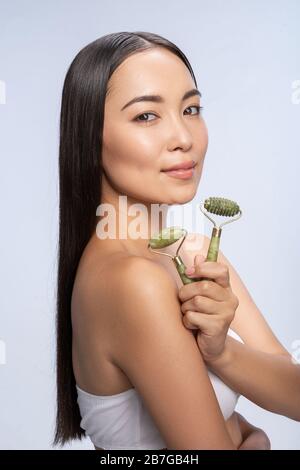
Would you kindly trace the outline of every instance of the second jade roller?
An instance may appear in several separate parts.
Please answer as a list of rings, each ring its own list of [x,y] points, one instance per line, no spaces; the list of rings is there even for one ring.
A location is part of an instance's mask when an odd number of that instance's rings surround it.
[[[217,261],[220,239],[222,231],[221,227],[241,217],[242,213],[237,203],[231,200],[220,197],[210,197],[200,204],[200,209],[214,225],[210,239],[210,243],[205,261]],[[178,227],[170,227],[164,229],[152,237],[148,245],[149,250],[155,253],[165,255],[171,257],[174,263],[183,284],[194,282],[205,279],[206,278],[189,278],[185,273],[186,266],[178,253],[187,235],[187,231],[185,229]],[[165,253],[153,250],[168,247],[177,241],[183,237],[183,238],[176,251],[175,257],[169,253]],[[227,217],[235,217],[224,222],[218,226],[214,220],[206,212]]]

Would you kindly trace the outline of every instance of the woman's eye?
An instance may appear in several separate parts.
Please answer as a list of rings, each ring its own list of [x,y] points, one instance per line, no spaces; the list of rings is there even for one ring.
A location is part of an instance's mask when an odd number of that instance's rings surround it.
[[[202,109],[204,108],[202,106],[194,105],[195,106],[191,106],[185,109],[195,108],[197,109],[197,113],[195,114],[200,114]]]
[[[149,119],[139,119],[142,118],[144,116],[150,116],[148,115],[157,116],[153,113],[149,113],[144,113],[136,117],[134,120],[138,122],[149,122],[153,120],[154,119],[147,120]],[[195,106],[190,106],[187,108],[186,109],[196,108],[197,109],[197,113],[194,114],[198,115],[202,112],[200,111],[204,108],[202,106],[194,105]]]
[[[149,120],[144,120],[142,119],[143,120],[138,119],[144,116],[148,116],[151,115],[155,116],[155,114],[153,113],[144,113],[140,115],[135,118],[134,120],[140,122],[149,122]]]

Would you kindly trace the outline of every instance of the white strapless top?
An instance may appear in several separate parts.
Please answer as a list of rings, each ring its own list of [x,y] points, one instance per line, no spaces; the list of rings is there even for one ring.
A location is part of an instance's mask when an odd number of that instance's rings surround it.
[[[89,437],[95,446],[105,449],[159,449],[168,448],[146,408],[141,397],[134,387],[118,394],[104,396],[91,394],[76,386],[78,396],[77,400],[82,418],[80,424],[81,428],[85,430],[85,435]],[[240,394],[238,394],[230,388],[215,374],[208,370],[208,374],[215,392],[221,410],[225,420],[231,416],[235,409]],[[229,329],[228,334],[243,343],[241,338],[233,330]]]

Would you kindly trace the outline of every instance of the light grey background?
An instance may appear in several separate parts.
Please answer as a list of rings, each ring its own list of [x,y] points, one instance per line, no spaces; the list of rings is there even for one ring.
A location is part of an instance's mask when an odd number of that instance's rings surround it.
[[[80,0],[25,1],[1,0],[0,5],[0,139],[1,166],[0,197],[1,210],[0,321],[1,380],[0,393],[1,418],[0,443],[1,449],[48,449],[53,435],[55,402],[54,367],[54,323],[57,227],[58,217],[58,126],[62,85],[67,69],[77,52],[88,43],[110,32],[143,30],[161,34],[176,43],[187,55],[194,69],[203,98],[204,116],[209,130],[209,144],[203,176],[200,183],[198,196],[220,195],[236,199],[243,210],[243,218],[224,228],[221,244],[222,250],[235,266],[257,304],[282,344],[299,359],[300,320],[299,301],[299,177],[300,71],[299,54],[300,32],[300,2],[296,0],[234,0],[164,1],[140,2]],[[273,449],[300,449],[300,423],[279,415],[270,413],[241,397],[237,409],[249,420],[266,431],[271,440]],[[85,449],[94,448],[87,438],[82,444],[78,441],[64,448]],[[209,222],[205,227],[206,235],[211,233]]]

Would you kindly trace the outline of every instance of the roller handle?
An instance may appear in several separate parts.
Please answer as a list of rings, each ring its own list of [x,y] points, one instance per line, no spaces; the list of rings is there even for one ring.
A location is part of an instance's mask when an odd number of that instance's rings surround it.
[[[206,258],[206,261],[217,261],[219,249],[220,239],[222,229],[214,227],[212,233],[208,250]],[[186,284],[203,280],[210,280],[212,279],[201,277],[203,278],[189,278],[185,273],[186,267],[180,256],[176,255],[173,259],[175,265],[183,284]]]

